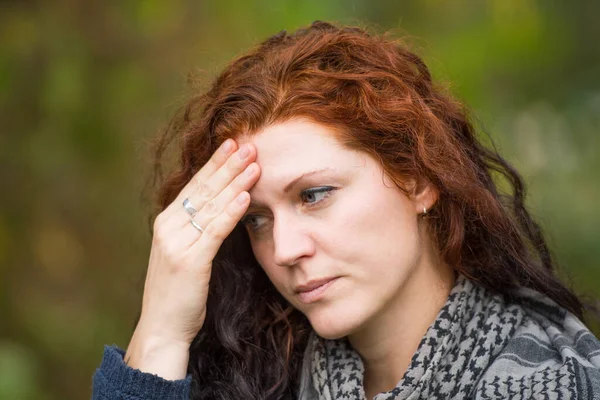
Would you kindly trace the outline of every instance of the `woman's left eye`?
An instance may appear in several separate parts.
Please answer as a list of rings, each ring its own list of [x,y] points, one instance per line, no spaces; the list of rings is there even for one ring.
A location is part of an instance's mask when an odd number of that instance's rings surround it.
[[[321,187],[313,188],[302,191],[301,196],[303,202],[309,205],[313,205],[320,202],[329,196],[335,188],[326,186],[328,187]]]

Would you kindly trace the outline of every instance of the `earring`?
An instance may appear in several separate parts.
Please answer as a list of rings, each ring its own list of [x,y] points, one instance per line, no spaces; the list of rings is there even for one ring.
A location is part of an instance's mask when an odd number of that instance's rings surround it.
[[[425,207],[423,207],[423,213],[424,215],[427,214],[427,208]]]

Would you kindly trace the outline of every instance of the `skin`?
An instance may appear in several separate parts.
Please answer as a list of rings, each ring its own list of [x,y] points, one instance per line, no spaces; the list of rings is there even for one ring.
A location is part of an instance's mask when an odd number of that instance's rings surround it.
[[[247,209],[250,197],[247,191],[256,181],[259,175],[259,168],[255,162],[256,150],[252,145],[239,147],[231,138],[223,144],[183,189],[178,196],[155,220],[150,258],[145,284],[140,318],[128,347],[124,360],[131,367],[171,380],[183,379],[186,375],[189,347],[194,337],[202,327],[206,313],[206,303],[213,259],[225,238],[229,235]],[[204,230],[203,234],[192,226],[188,215],[181,204],[187,197],[199,212],[193,218]]]
[[[425,230],[425,221],[420,214],[435,203],[438,194],[428,185],[415,186],[415,181],[407,181],[407,186],[416,188],[410,198],[394,185],[377,161],[369,155],[344,148],[327,127],[303,119],[296,119],[268,127],[253,135],[240,138],[239,143],[252,143],[257,150],[257,162],[261,167],[261,176],[250,191],[252,202],[243,220],[247,228],[255,256],[279,292],[295,307],[307,316],[312,326],[320,336],[331,339],[347,336],[365,363],[365,389],[370,399],[377,393],[392,389],[402,377],[422,337],[445,302],[455,280],[452,269],[440,261]],[[306,305],[295,290],[299,284],[326,277],[338,277],[320,300]],[[288,183],[303,175],[288,193],[282,190]],[[314,193],[306,193],[311,188],[334,188]],[[309,175],[311,171],[324,171]]]
[[[141,316],[125,356],[126,362],[135,368],[170,379],[185,378],[190,343],[203,324],[212,260],[223,240],[241,218],[248,231],[255,256],[279,292],[294,306],[306,315],[317,333],[326,338],[348,337],[365,363],[365,390],[368,397],[392,389],[402,377],[421,339],[443,305],[455,281],[454,271],[439,259],[426,231],[426,220],[420,215],[435,204],[437,193],[428,185],[410,180],[403,182],[412,190],[408,197],[394,185],[377,161],[369,155],[343,148],[329,128],[304,119],[296,119],[272,125],[252,134],[238,137],[229,150],[220,149],[156,220]],[[294,289],[314,279],[337,277],[318,301],[306,305]],[[190,218],[181,205],[186,197],[199,211],[195,219],[205,230],[201,235],[189,222]],[[303,177],[287,191],[283,189],[297,177]],[[245,158],[238,157],[242,147],[249,151]]]

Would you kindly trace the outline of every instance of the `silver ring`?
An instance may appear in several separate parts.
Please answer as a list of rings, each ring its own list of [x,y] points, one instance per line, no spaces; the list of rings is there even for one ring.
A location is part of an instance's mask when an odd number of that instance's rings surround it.
[[[187,197],[183,202],[183,206],[186,211],[189,215],[193,216],[198,212],[195,208],[191,203]]]
[[[204,229],[193,219],[193,216],[190,220],[190,223],[201,233],[203,233]]]

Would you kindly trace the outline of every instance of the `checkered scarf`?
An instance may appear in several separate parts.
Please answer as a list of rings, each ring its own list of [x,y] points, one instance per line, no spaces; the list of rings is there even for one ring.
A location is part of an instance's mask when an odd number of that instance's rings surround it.
[[[425,399],[538,399],[600,399],[600,342],[575,316],[558,306],[550,299],[530,289],[520,289],[516,294],[517,302],[509,302],[502,296],[496,295],[464,278],[459,277],[445,304],[421,341],[404,376],[392,390],[375,396],[374,400]],[[305,355],[299,398],[305,400],[365,399],[363,384],[364,366],[360,357],[347,340],[325,340],[312,333]]]

